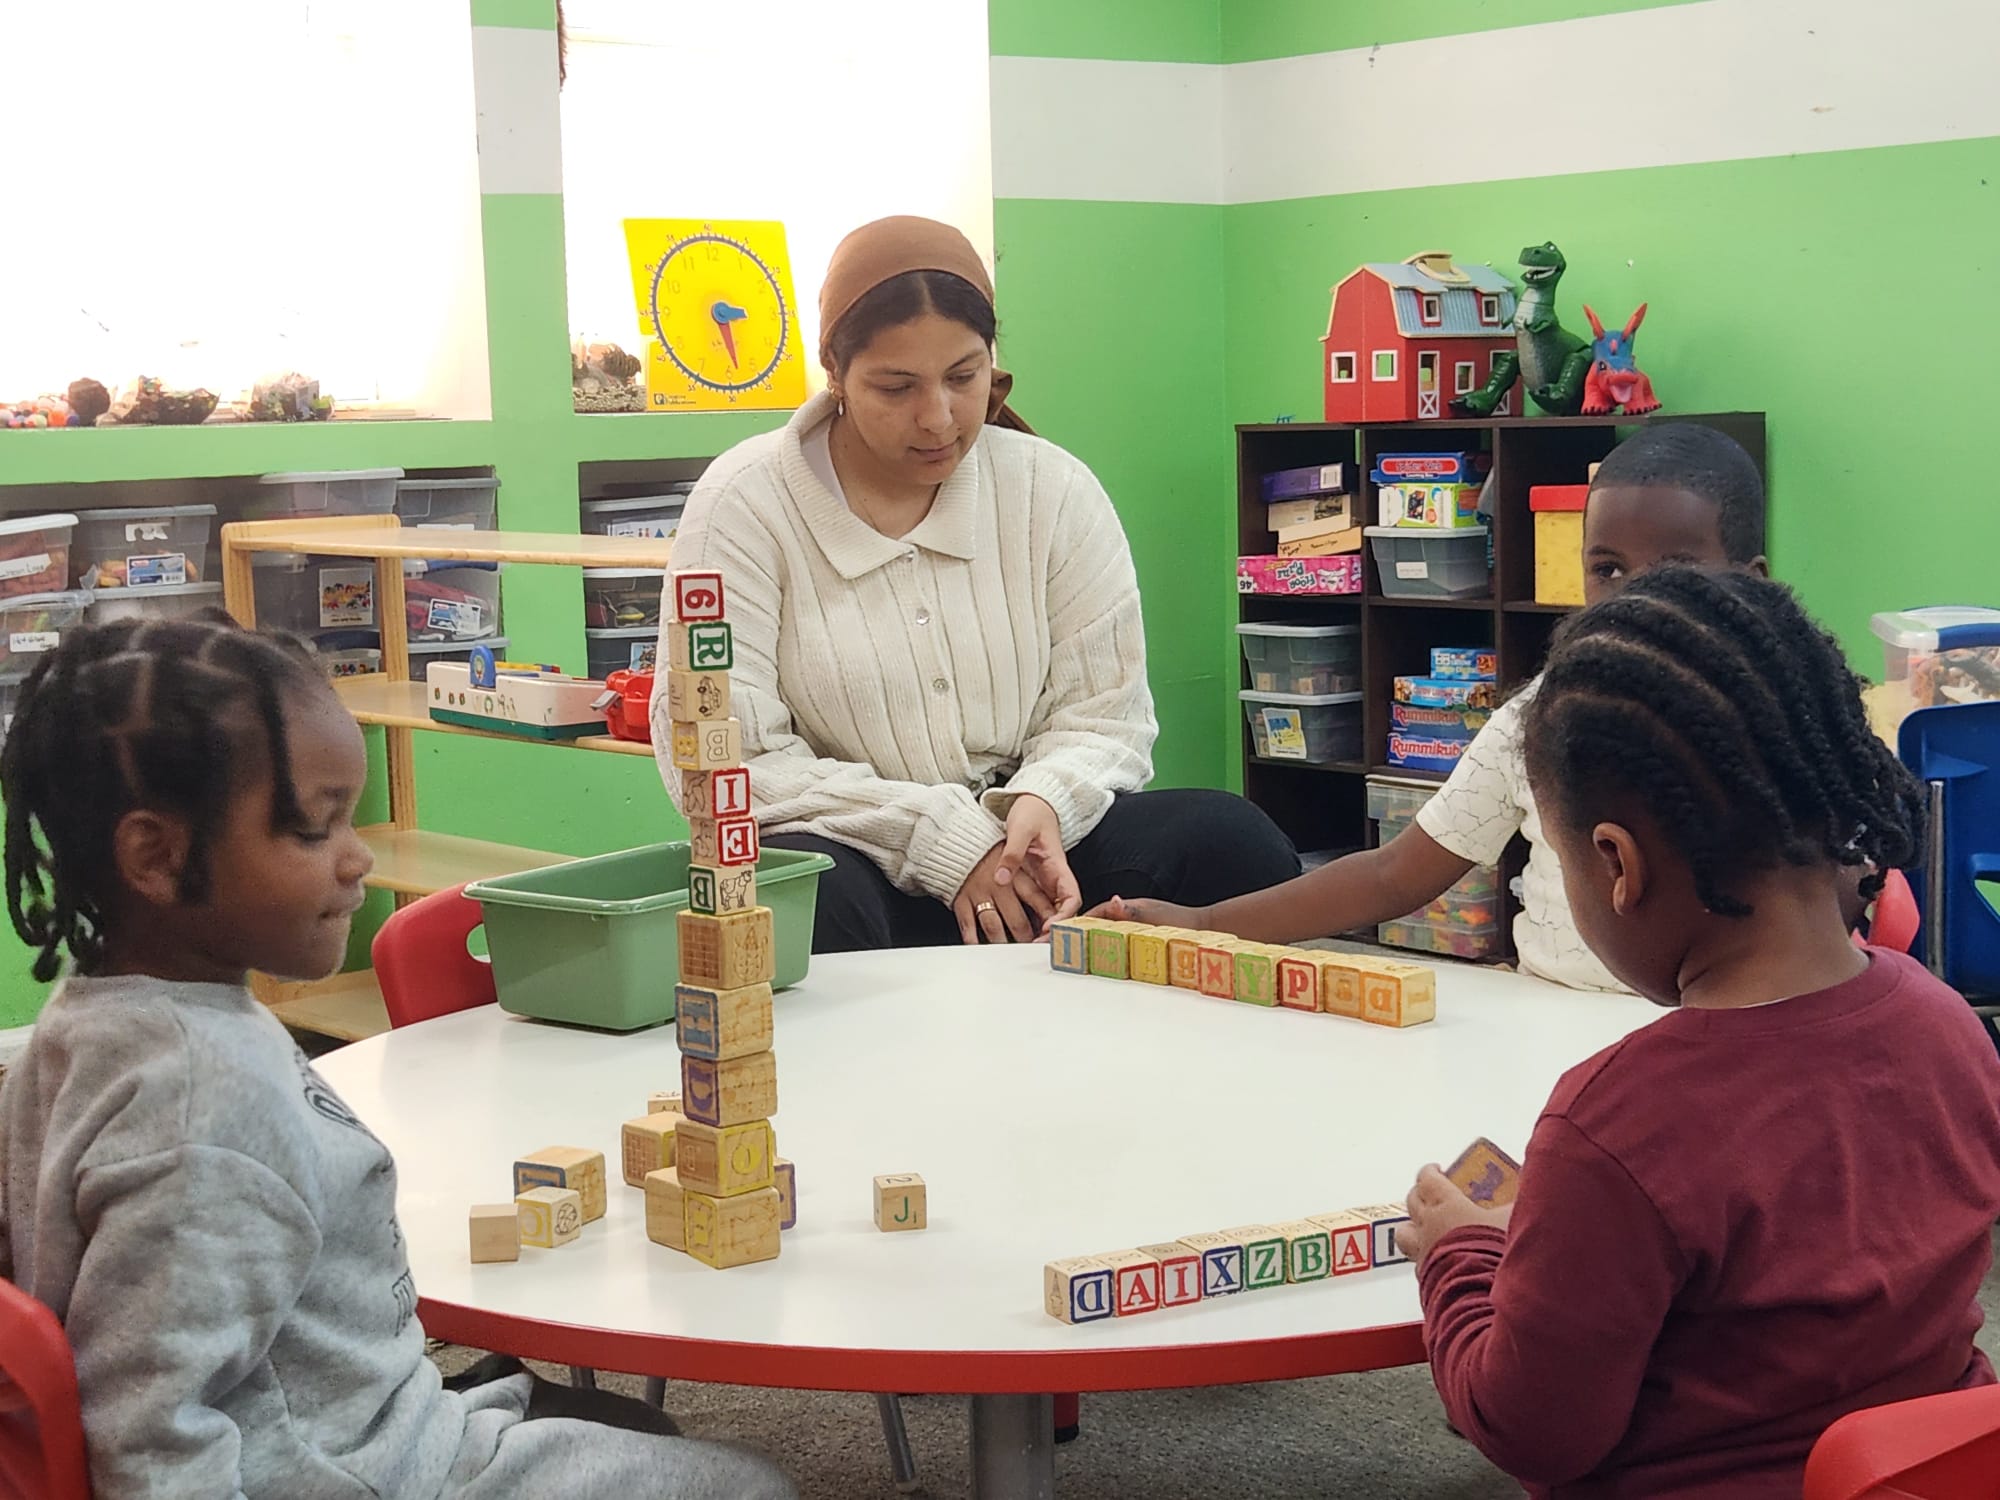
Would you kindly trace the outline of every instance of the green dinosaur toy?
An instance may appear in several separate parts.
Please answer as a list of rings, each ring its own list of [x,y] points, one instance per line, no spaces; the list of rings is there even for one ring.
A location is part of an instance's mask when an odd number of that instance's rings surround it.
[[[1592,357],[1592,344],[1562,327],[1555,306],[1556,289],[1566,269],[1566,261],[1553,241],[1522,249],[1519,256],[1524,286],[1512,323],[1517,339],[1517,353],[1496,355],[1490,377],[1483,386],[1451,402],[1452,410],[1460,416],[1490,416],[1518,378],[1536,405],[1551,415],[1568,416],[1580,413]]]

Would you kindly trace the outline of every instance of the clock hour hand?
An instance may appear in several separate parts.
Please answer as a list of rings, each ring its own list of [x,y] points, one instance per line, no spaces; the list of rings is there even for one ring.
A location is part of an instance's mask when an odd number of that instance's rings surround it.
[[[747,311],[719,299],[712,306],[710,311],[733,368],[737,367],[739,362],[734,339],[732,324],[747,318]]]

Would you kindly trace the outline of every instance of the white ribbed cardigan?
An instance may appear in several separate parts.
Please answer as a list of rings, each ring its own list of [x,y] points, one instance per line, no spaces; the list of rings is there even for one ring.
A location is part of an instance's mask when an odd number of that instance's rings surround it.
[[[1086,465],[1050,442],[989,426],[941,489],[927,518],[903,539],[884,537],[853,514],[811,471],[800,438],[832,415],[831,397],[818,394],[782,430],[743,442],[714,462],[689,500],[674,546],[674,567],[720,569],[734,641],[732,700],[763,832],[810,832],[865,852],[899,888],[949,900],[996,841],[1015,794],[1034,793],[1052,805],[1068,847],[1093,830],[1115,794],[1147,783],[1157,726],[1146,674],[1140,603],[1128,543],[1108,498]],[[654,739],[666,784],[679,804],[663,691],[654,697]]]

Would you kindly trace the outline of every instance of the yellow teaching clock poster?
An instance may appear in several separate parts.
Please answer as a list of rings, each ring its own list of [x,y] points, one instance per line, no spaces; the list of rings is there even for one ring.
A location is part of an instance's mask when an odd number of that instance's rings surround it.
[[[648,411],[667,412],[796,408],[806,400],[806,385],[796,304],[783,224],[774,222],[634,218],[624,223],[638,317],[647,346],[646,382]]]

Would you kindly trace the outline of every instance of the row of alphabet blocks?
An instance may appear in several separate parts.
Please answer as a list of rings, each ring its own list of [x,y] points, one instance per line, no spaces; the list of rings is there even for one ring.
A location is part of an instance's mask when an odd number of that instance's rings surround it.
[[[1226,934],[1079,917],[1050,926],[1051,964],[1055,970],[1193,990],[1212,997],[1344,1016],[1393,1027],[1408,1027],[1435,1018],[1435,972],[1425,966],[1355,954],[1302,949],[1242,940]]]
[[[1186,1236],[1176,1241],[1103,1254],[1055,1260],[1044,1267],[1044,1306],[1049,1315],[1071,1324],[1141,1314],[1231,1294],[1328,1279],[1407,1262],[1395,1240],[1395,1228],[1409,1219],[1402,1207],[1384,1204],[1285,1222]]]

